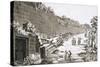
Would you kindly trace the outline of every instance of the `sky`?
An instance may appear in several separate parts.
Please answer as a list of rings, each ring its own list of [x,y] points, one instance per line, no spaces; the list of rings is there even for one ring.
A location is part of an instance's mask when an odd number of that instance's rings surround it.
[[[69,18],[73,19],[77,21],[79,21],[80,24],[86,24],[84,23],[89,24],[90,24],[90,21],[93,16],[97,16],[98,14],[97,10],[98,12],[97,7],[97,6],[90,5],[92,6],[88,5],[90,6],[84,5],[70,4],[64,4],[66,3],[61,4],[55,3],[44,3],[47,7],[51,7],[54,11],[55,14],[59,16],[63,16],[64,15]]]

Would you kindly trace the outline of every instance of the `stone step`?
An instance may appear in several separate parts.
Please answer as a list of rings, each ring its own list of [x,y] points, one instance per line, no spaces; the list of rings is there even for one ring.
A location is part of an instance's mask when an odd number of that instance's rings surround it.
[[[47,51],[50,53],[51,53],[56,50],[56,47],[53,47]]]

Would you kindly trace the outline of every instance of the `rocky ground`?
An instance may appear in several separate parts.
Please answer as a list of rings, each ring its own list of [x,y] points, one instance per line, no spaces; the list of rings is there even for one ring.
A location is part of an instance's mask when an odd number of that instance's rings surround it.
[[[72,42],[71,41],[73,37],[70,38],[66,41],[64,41],[63,45],[57,48],[59,51],[59,52],[55,54],[56,56],[56,60],[54,57],[52,61],[54,62],[52,63],[72,63],[79,62],[83,62],[96,61],[97,59],[97,54],[95,50],[94,52],[88,51],[87,53],[85,46],[86,45],[79,45],[75,44],[77,45],[72,45]],[[71,51],[72,54],[70,58],[65,59],[65,51]],[[78,34],[80,35],[74,37],[80,37],[78,36],[82,37],[82,35]],[[88,49],[90,48],[92,47],[88,47]],[[83,39],[85,39],[84,36]],[[49,59],[51,59],[50,57]],[[57,59],[57,57],[58,57],[58,58]]]

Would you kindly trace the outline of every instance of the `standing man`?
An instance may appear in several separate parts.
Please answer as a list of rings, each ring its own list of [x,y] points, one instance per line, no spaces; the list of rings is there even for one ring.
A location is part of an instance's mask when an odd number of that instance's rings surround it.
[[[68,53],[66,49],[65,54],[65,61],[69,60],[68,59]]]
[[[68,61],[71,62],[71,56],[72,54],[70,50],[68,52]]]

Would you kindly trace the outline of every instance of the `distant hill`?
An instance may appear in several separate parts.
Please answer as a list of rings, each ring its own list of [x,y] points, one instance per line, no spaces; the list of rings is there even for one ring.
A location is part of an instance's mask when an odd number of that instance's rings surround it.
[[[81,26],[78,21],[73,20],[69,18],[62,18],[58,16],[57,16],[52,12],[46,12],[46,10],[42,9],[37,9],[37,11],[35,7],[33,7],[34,3],[30,3],[32,4],[25,2],[21,2],[19,1],[18,3],[18,1],[14,3],[14,11],[13,16],[14,14],[14,20],[19,22],[21,24],[25,23],[26,21],[30,21],[31,23],[35,25],[36,29],[39,30],[40,33],[43,33],[47,35],[59,34],[62,33],[62,34],[69,33],[69,32],[74,34],[81,33],[85,31],[86,30],[82,27]],[[47,8],[46,5],[45,7]]]

